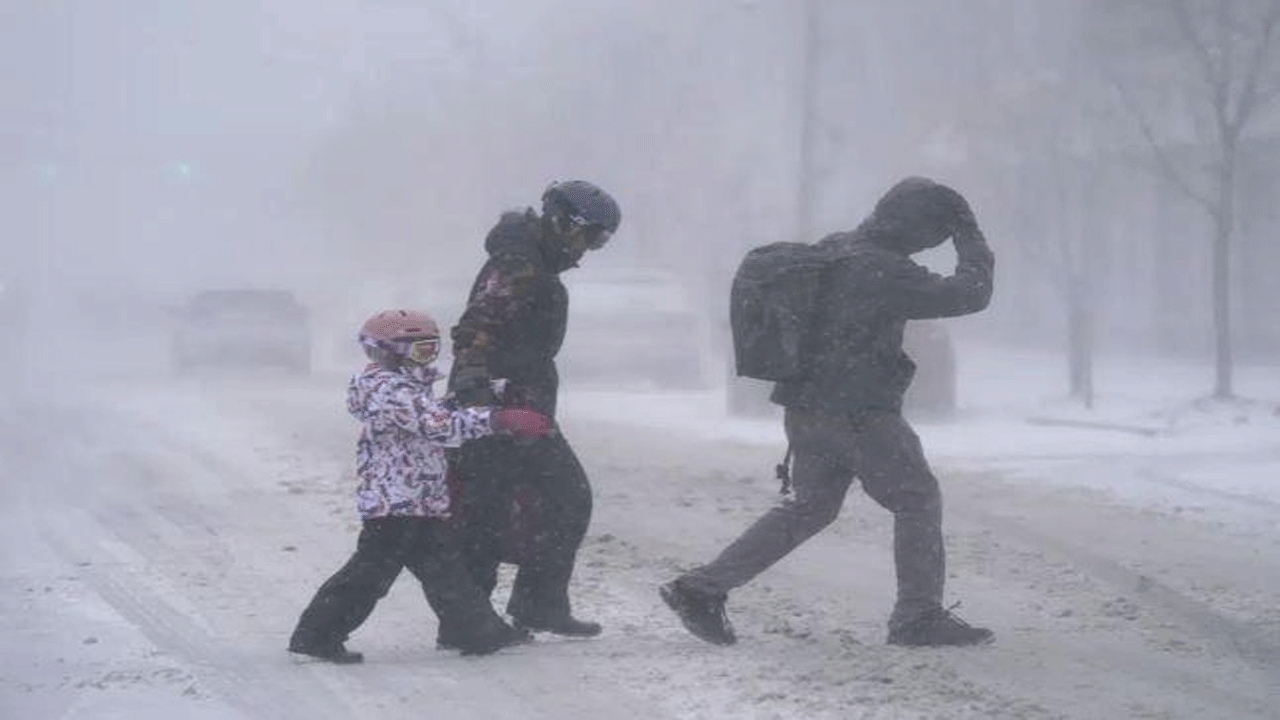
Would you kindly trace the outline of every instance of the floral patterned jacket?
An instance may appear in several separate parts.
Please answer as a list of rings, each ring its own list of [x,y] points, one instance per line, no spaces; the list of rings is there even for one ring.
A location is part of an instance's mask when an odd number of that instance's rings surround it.
[[[436,378],[435,370],[429,368],[418,372],[393,370],[372,363],[350,380],[347,399],[349,412],[364,424],[357,444],[356,469],[358,478],[357,507],[362,519],[396,516],[427,517],[448,517],[450,505],[445,447],[455,447],[468,440],[493,434],[488,420],[492,407],[456,408],[451,401],[435,399],[432,386]]]

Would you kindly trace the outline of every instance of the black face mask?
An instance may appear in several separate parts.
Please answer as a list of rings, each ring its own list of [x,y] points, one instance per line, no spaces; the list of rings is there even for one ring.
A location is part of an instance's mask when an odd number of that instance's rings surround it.
[[[597,250],[605,246],[612,234],[603,227],[587,224],[580,218],[565,214],[550,216],[543,227],[543,237],[544,253],[556,273],[575,267],[588,250]]]
[[[540,241],[542,254],[552,272],[559,273],[577,266],[582,254],[575,254],[567,242],[565,237],[557,232],[553,224],[549,222],[543,225]]]
[[[586,237],[584,241],[585,245],[588,250],[598,250],[603,248],[611,237],[611,232],[604,228],[598,225],[589,225],[583,231]]]
[[[559,273],[578,266],[581,255],[575,256],[563,242],[557,239],[549,241],[545,250],[545,255],[554,273]]]

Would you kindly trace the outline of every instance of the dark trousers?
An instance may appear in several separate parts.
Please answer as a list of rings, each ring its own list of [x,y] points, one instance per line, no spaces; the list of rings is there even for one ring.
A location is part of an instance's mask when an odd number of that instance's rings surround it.
[[[367,619],[378,601],[385,596],[402,569],[407,568],[418,580],[441,625],[453,628],[459,645],[500,631],[503,623],[465,568],[454,532],[446,520],[418,517],[387,517],[364,521],[355,552],[345,565],[322,585],[299,619],[291,644],[307,647],[323,647],[342,642]]]
[[[785,426],[794,457],[792,472],[794,495],[764,514],[712,562],[689,572],[681,579],[690,586],[710,592],[725,592],[745,584],[836,519],[853,478],[859,478],[864,492],[894,515],[894,552],[897,580],[897,602],[889,625],[905,624],[942,601],[945,576],[945,557],[941,527],[942,504],[939,486],[926,461],[918,437],[899,413],[888,411],[866,411],[850,415],[834,415],[786,409]]]
[[[484,438],[464,444],[456,454],[454,467],[460,510],[457,515],[462,530],[464,553],[474,581],[488,595],[496,584],[498,566],[505,558],[520,564],[506,610],[514,619],[532,624],[548,624],[571,616],[568,588],[580,546],[588,527],[592,510],[592,492],[585,472],[563,434],[535,440],[514,440],[503,437]],[[513,525],[513,503],[519,495],[533,500],[534,508],[521,507],[522,518]],[[512,538],[513,530],[523,531]]]

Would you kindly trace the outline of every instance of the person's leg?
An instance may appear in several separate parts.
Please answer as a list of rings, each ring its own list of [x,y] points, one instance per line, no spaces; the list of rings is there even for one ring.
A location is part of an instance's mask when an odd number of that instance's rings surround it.
[[[521,453],[524,480],[537,498],[537,511],[530,519],[533,523],[533,531],[526,539],[534,544],[523,556],[508,605],[508,612],[518,623],[534,629],[543,629],[574,635],[595,635],[601,630],[598,624],[573,620],[568,590],[579,549],[589,526],[593,505],[592,491],[587,476],[576,455],[562,434],[526,445]]]
[[[496,586],[505,529],[507,499],[509,495],[509,467],[516,463],[511,443],[508,438],[486,437],[465,443],[451,454],[450,480],[453,487],[453,500],[449,524],[453,529],[461,565],[487,602]],[[452,628],[449,615],[437,611],[438,624],[437,647],[456,649],[469,632],[466,628]]]
[[[727,592],[748,582],[832,522],[838,515],[851,480],[848,462],[850,423],[846,417],[801,412],[788,408],[785,418],[787,435],[793,453],[792,482],[794,495],[763,515],[713,561],[686,573],[659,588],[663,600],[680,618],[684,626],[697,637],[713,644],[730,645],[737,640],[725,610]]]
[[[791,471],[793,494],[768,511],[709,563],[691,570],[680,577],[679,582],[687,587],[711,594],[722,594],[747,583],[836,519],[852,479],[852,473],[847,463],[850,427],[848,421],[839,417],[790,410],[786,411],[785,424],[794,459]]]
[[[491,437],[478,439],[464,444],[455,452],[452,470],[456,493],[452,514],[463,561],[475,584],[488,598],[496,585],[506,521],[512,468],[518,464],[512,443],[508,438]]]
[[[894,551],[898,590],[896,603],[889,621],[889,643],[905,645],[963,645],[989,642],[994,636],[988,629],[969,626],[942,606],[945,580],[945,548],[941,529],[942,502],[938,481],[929,467],[917,435],[899,413],[875,412],[867,415],[856,445],[858,455],[856,469],[865,490],[874,500],[894,514]]]
[[[421,584],[425,597],[437,616],[440,627],[445,630],[439,642],[446,647],[460,649],[465,654],[485,654],[528,637],[514,630],[493,610],[490,600],[474,582],[464,563],[454,528],[445,519],[415,518],[414,531],[406,535],[403,553],[406,566]]]
[[[502,540],[502,562],[518,566],[530,561],[534,550],[547,541],[540,537],[550,531],[541,521],[543,501],[538,488],[531,483],[517,479],[509,491],[508,506],[509,510]]]
[[[866,415],[856,441],[856,471],[866,493],[894,515],[894,553],[898,590],[892,624],[907,622],[942,603],[945,578],[945,554],[941,529],[942,501],[938,483],[925,458],[917,435],[899,413],[877,411]]]
[[[289,649],[294,652],[340,660],[346,656],[343,644],[349,635],[366,620],[378,601],[386,594],[402,568],[398,547],[402,526],[397,517],[365,521],[358,540],[356,551],[346,564],[322,585],[301,615],[290,640]]]

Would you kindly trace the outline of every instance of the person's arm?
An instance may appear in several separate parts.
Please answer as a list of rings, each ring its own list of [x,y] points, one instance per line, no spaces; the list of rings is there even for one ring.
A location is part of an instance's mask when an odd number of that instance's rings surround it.
[[[466,404],[492,404],[495,400],[490,385],[489,355],[498,343],[504,327],[533,300],[539,275],[530,259],[515,255],[495,257],[479,281],[479,288],[468,304],[457,324],[451,331],[454,359],[451,388],[460,401]]]
[[[407,378],[400,378],[387,374],[372,380],[372,386],[361,389],[353,385],[348,400],[350,411],[362,420],[386,428],[394,427],[429,439],[441,445],[455,447],[465,441],[494,434],[491,424],[492,407],[478,407],[458,408],[451,402],[436,399],[427,388]]]
[[[936,274],[906,258],[889,272],[889,302],[908,319],[922,319],[958,316],[977,312],[987,307],[993,292],[994,256],[975,222],[959,224],[953,239],[957,260],[955,272],[948,277]]]
[[[446,447],[455,447],[467,441],[494,434],[508,435],[525,438],[543,437],[554,432],[554,423],[550,418],[526,408],[460,407],[450,400],[438,400],[419,383],[389,375],[384,375],[370,380],[371,385],[363,388],[353,383],[347,400],[352,414],[364,421],[383,428],[393,427],[421,436]]]

